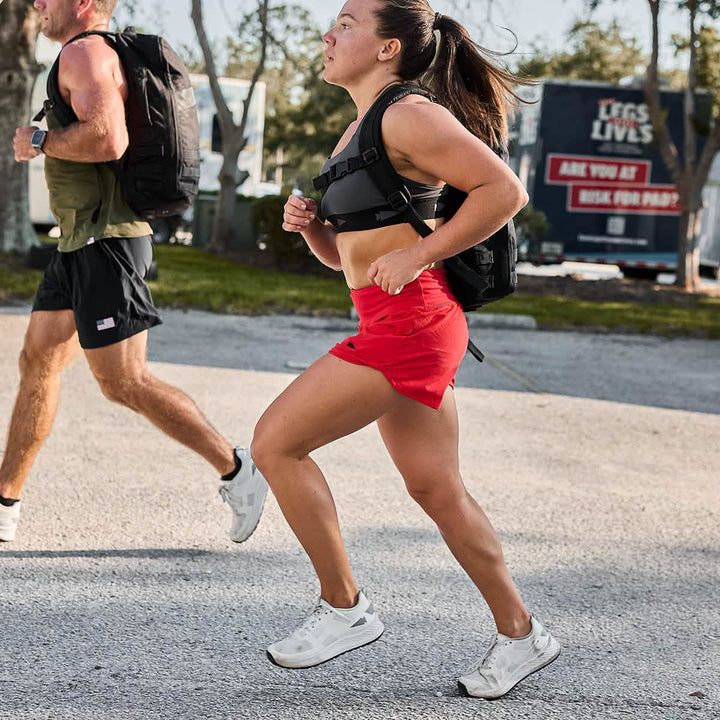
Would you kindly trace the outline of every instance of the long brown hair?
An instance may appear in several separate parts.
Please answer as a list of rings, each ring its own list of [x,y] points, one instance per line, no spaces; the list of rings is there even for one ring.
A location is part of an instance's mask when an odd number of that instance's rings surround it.
[[[426,0],[379,0],[379,6],[375,13],[379,37],[399,39],[402,45],[399,73],[403,80],[416,81],[431,92],[466,128],[493,148],[497,148],[506,142],[508,132],[507,113],[511,99],[521,101],[512,88],[516,85],[530,85],[531,81],[521,79],[495,64],[491,58],[500,54],[483,48],[472,40],[467,30],[456,20],[434,12]]]

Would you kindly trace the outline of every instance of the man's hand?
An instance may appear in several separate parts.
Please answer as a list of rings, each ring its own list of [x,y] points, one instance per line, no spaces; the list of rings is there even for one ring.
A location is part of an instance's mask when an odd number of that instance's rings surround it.
[[[26,162],[40,155],[38,151],[33,148],[30,141],[33,133],[38,127],[21,127],[16,129],[14,140],[14,146],[15,160],[18,162]]]

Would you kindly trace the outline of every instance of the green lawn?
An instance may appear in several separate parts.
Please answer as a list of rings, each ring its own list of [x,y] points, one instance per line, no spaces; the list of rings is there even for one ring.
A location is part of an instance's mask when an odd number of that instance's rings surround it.
[[[288,312],[302,314],[347,314],[351,306],[348,289],[339,273],[336,279],[302,275],[293,275],[239,264],[195,248],[179,246],[155,246],[155,254],[159,269],[158,280],[149,283],[155,300],[159,306],[174,307],[191,307],[225,313],[259,313]]]
[[[42,276],[42,272],[28,268],[24,258],[3,252],[0,256],[0,301],[17,299],[28,300],[33,298]]]
[[[590,328],[664,335],[682,335],[720,339],[720,297],[690,297],[681,303],[665,302],[646,304],[631,302],[596,302],[560,296],[540,296],[517,294],[481,312],[495,311],[504,313],[529,315],[535,318],[540,327],[560,329],[565,328]]]
[[[154,247],[159,268],[159,279],[149,283],[158,306],[202,309],[225,313],[285,313],[346,315],[350,307],[349,292],[340,274],[337,279],[287,274],[238,264],[194,248],[162,245]],[[649,305],[631,302],[595,302],[558,296],[530,295],[520,293],[488,307],[480,312],[532,315],[542,328],[574,328],[628,331],[666,335],[685,335],[720,339],[720,298],[697,297],[683,298],[683,302],[662,302]],[[41,276],[41,272],[28,269],[21,258],[0,254],[0,300],[32,298]]]

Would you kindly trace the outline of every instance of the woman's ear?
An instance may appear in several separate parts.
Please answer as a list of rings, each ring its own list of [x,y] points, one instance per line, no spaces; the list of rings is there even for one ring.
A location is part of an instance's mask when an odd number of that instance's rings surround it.
[[[384,41],[386,42],[378,53],[377,59],[382,62],[386,62],[400,55],[402,48],[400,40],[395,38]]]

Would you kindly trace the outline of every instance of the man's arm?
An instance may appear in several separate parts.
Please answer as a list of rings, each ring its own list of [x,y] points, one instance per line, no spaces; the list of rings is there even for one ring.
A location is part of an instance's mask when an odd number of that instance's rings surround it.
[[[48,132],[42,151],[49,156],[79,162],[102,162],[120,159],[129,145],[125,119],[124,98],[125,88],[124,79],[117,54],[101,37],[92,36],[68,45],[61,53],[59,74],[63,99],[69,103],[78,118],[77,122],[65,128]],[[35,127],[18,128],[15,137],[15,154],[18,161],[30,160],[39,154],[30,144],[30,139]]]

